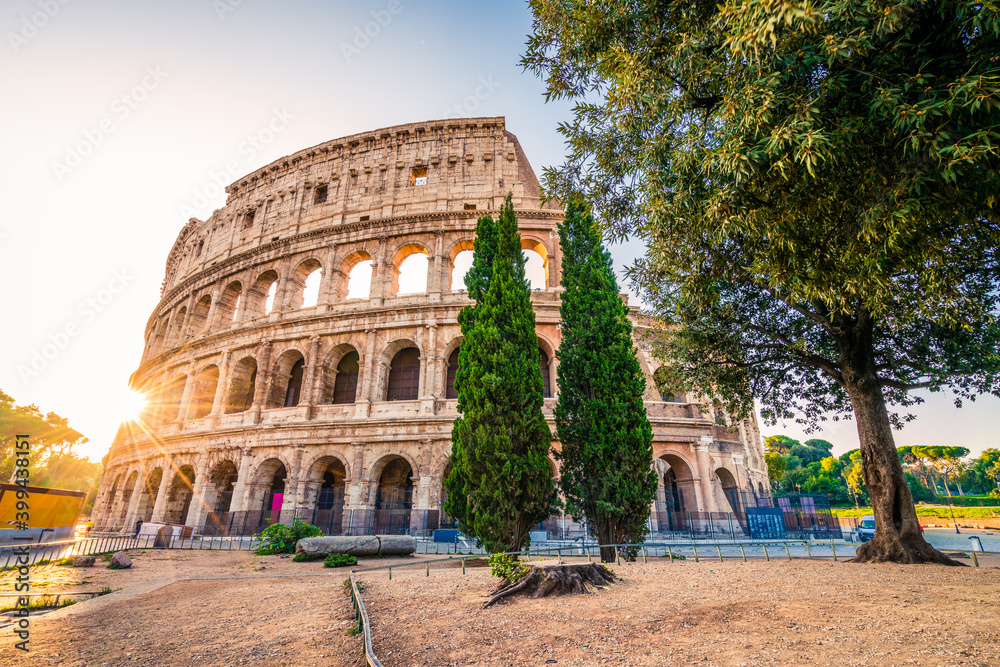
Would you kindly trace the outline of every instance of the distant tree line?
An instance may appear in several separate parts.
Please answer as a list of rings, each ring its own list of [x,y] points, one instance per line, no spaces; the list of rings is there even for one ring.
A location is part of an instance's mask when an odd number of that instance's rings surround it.
[[[785,493],[827,493],[833,506],[869,504],[870,497],[862,475],[860,450],[854,449],[838,457],[831,455],[832,443],[821,439],[811,439],[802,443],[786,435],[776,435],[766,438],[766,459],[773,490]],[[990,495],[1000,501],[1000,449],[986,449],[979,457],[969,458],[969,448],[954,446],[914,446],[896,447],[906,481],[915,502],[944,502],[949,496]]]

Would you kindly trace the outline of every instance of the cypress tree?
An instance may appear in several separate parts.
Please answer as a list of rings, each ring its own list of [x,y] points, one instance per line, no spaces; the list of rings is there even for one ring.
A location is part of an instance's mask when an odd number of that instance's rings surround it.
[[[650,508],[656,492],[656,477],[652,467],[652,432],[643,402],[645,379],[636,356],[627,306],[621,300],[609,253],[604,249],[593,219],[582,202],[573,199],[559,228],[563,259],[561,308],[562,336],[557,354],[559,395],[554,414],[562,450],[556,454],[562,460],[560,486],[574,520],[586,519],[590,532],[600,544],[636,543],[645,539]],[[614,560],[614,547],[601,549],[602,561]],[[635,548],[625,552],[634,559]]]
[[[472,534],[471,520],[467,513],[464,444],[468,440],[466,422],[462,416],[463,408],[462,386],[465,379],[462,369],[470,367],[467,358],[469,347],[463,344],[459,349],[458,368],[455,384],[459,394],[458,403],[459,417],[454,421],[452,436],[451,470],[445,480],[447,495],[445,510],[455,521],[464,534]],[[497,236],[496,223],[490,215],[478,218],[474,246],[473,263],[463,279],[470,298],[476,301],[476,305],[463,308],[457,316],[463,336],[467,339],[474,323],[476,312],[488,286],[497,249]]]
[[[535,320],[512,200],[508,194],[495,228],[495,255],[488,271],[490,238],[483,238],[484,253],[467,283],[471,291],[480,290],[476,306],[465,310],[461,318],[464,337],[456,383],[460,416],[453,430],[453,470],[449,478],[449,510],[464,513],[459,525],[492,552],[520,550],[528,546],[530,528],[553,512],[555,493],[547,457],[552,437],[542,413],[543,387],[539,367]],[[480,251],[480,237],[475,248]]]

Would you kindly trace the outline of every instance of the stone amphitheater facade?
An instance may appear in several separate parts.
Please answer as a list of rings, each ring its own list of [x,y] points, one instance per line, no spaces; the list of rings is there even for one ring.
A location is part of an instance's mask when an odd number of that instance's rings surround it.
[[[457,257],[472,248],[477,217],[497,212],[507,193],[512,192],[524,248],[540,261],[544,275],[532,291],[543,379],[556,392],[561,257],[556,228],[563,214],[557,206],[540,204],[539,183],[516,137],[499,117],[423,122],[381,129],[323,143],[278,160],[229,185],[227,203],[206,220],[190,219],[168,255],[161,299],[146,324],[144,354],[130,384],[148,397],[148,407],[139,420],[121,428],[104,460],[105,471],[94,515],[98,531],[128,531],[136,520],[186,525],[206,534],[254,532],[266,518],[285,521],[297,514],[333,533],[428,531],[448,522],[442,511],[456,402],[453,387],[456,352],[462,340],[456,314],[470,302],[455,271]],[[656,510],[662,512],[740,512],[740,492],[765,491],[769,485],[756,421],[734,422],[700,397],[661,396],[649,381],[646,398],[660,487]],[[422,294],[399,294],[402,265],[414,255],[426,256],[426,287]],[[351,294],[355,272],[372,267],[369,294]],[[657,367],[640,344],[640,361],[651,378]],[[550,421],[555,399],[548,397],[544,409]],[[633,308],[639,341],[643,321]]]

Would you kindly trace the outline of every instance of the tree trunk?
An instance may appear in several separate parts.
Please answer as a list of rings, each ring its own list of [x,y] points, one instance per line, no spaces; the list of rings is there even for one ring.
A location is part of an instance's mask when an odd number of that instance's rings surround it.
[[[556,595],[587,593],[589,589],[602,587],[615,581],[615,575],[606,567],[593,563],[573,564],[540,563],[529,565],[529,572],[522,578],[512,582],[505,578],[498,588],[484,604],[484,608],[513,595],[523,595],[534,598]]]
[[[854,562],[937,563],[948,565],[960,565],[927,543],[921,534],[911,494],[896,450],[887,408],[875,368],[872,340],[872,324],[863,314],[841,342],[841,374],[854,411],[859,435],[863,477],[871,500],[876,526],[875,536],[858,548]]]

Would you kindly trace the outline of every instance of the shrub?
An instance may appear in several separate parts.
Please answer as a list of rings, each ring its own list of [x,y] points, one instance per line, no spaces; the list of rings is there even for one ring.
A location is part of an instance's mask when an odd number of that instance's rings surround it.
[[[489,559],[490,570],[491,576],[507,580],[508,582],[513,583],[521,579],[529,573],[530,567],[519,562],[518,558],[511,554],[500,553],[491,555]]]
[[[296,544],[299,539],[321,536],[322,532],[318,527],[306,523],[295,517],[292,526],[279,523],[272,523],[259,534],[254,536],[262,541],[261,545],[254,551],[258,555],[270,555],[286,553],[294,553]]]
[[[323,555],[302,553],[298,553],[292,558],[293,562],[307,562],[325,559]]]
[[[355,556],[347,554],[329,554],[324,560],[324,566],[329,567],[343,567],[357,564],[357,559]]]

